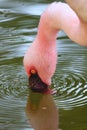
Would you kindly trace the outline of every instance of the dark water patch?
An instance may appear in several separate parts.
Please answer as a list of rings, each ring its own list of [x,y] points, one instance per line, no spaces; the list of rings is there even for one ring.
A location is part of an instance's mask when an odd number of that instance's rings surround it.
[[[3,65],[4,68],[6,64],[8,69],[8,65],[12,64],[15,65],[13,64],[19,65],[19,64],[23,65],[23,57],[17,58],[16,57],[11,59],[10,58],[9,56],[9,59],[6,60],[3,59],[5,58],[6,59],[6,57],[2,57],[0,58],[3,58],[2,63],[1,61],[0,65]],[[7,53],[6,54],[7,56]],[[5,54],[4,53],[4,55],[5,55]]]

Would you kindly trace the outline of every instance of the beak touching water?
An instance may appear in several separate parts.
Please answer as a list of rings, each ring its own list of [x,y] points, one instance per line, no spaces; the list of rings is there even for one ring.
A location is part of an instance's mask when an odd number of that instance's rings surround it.
[[[29,87],[33,92],[44,93],[50,93],[50,90],[47,84],[42,81],[39,76],[38,73],[31,73],[31,76],[29,78]]]
[[[49,92],[50,91],[48,85],[43,82],[40,78],[37,73],[32,73],[30,77],[29,78],[29,96],[27,101],[26,110],[26,114],[28,118],[29,122],[32,126],[34,129],[35,130],[58,130],[58,111],[55,103],[52,96]]]

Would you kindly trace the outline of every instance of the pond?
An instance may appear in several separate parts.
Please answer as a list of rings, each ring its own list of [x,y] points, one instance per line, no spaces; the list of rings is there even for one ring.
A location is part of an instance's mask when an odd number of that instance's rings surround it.
[[[23,57],[26,51],[31,44],[35,37],[37,32],[37,29],[41,13],[42,13],[49,3],[50,3],[54,0],[47,0],[49,1],[44,0],[44,2],[41,0],[32,0],[31,2],[27,0],[17,0],[13,1],[9,0],[0,0],[0,130],[31,130],[33,129],[31,125],[29,124],[25,113],[25,109],[28,95],[28,80],[24,70],[23,63]],[[65,33],[61,31],[57,40],[58,45],[57,43],[58,61],[56,71],[53,77],[52,82],[52,87],[58,91],[58,94],[54,95],[53,97],[56,103],[59,110],[59,128],[62,130],[87,130],[87,47],[83,47],[73,42],[67,37]]]

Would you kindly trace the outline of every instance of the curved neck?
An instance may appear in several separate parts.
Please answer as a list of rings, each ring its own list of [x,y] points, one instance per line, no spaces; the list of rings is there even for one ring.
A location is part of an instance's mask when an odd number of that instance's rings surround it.
[[[83,45],[84,44],[83,37],[85,38],[84,31],[84,27],[83,25],[76,14],[67,4],[60,2],[53,2],[53,3],[49,5],[47,9],[45,10],[40,19],[40,20],[38,28],[37,40],[38,38],[39,42],[39,43],[44,42],[43,44],[45,44],[45,43],[49,45],[49,43],[51,43],[50,45],[54,44],[55,41],[56,43],[56,39],[58,30],[62,30],[69,36],[72,41],[73,39],[73,41]]]
[[[44,41],[48,43],[52,43],[52,42],[56,41],[56,40],[58,29],[54,29],[51,24],[50,21],[51,23],[49,16],[44,12],[41,17],[39,24],[38,31],[38,35],[37,35],[39,39],[39,40]],[[51,20],[52,20],[52,19],[51,18]]]

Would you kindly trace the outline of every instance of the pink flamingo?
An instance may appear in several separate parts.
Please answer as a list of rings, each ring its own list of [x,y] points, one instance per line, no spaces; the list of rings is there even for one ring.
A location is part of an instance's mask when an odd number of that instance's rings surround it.
[[[86,0],[65,0],[76,13],[79,17],[80,19],[81,20],[85,22],[87,22],[87,12],[86,14],[87,10],[87,6],[86,2],[87,2]]]
[[[28,100],[27,107],[26,111],[31,123],[35,130],[57,130],[58,128],[58,118],[57,109],[55,104],[52,98],[50,88],[48,87],[51,83],[51,79],[55,71],[56,67],[57,59],[56,44],[56,40],[57,34],[60,30],[64,30],[64,31],[73,41],[78,43],[81,45],[87,45],[87,24],[80,20],[76,13],[70,8],[67,4],[59,2],[55,2],[51,4],[50,4],[46,10],[45,10],[41,16],[38,28],[38,32],[36,37],[33,43],[26,53],[24,57],[24,64],[25,70],[30,80],[30,85],[33,90],[35,90],[30,93],[30,97]],[[33,104],[31,100],[32,94],[33,96],[33,97],[38,94],[34,92],[36,91],[40,92],[42,93],[39,93],[39,107],[37,107],[38,105],[35,105],[35,101]],[[44,88],[45,87],[44,91],[42,88]],[[41,91],[40,89],[41,86]]]

